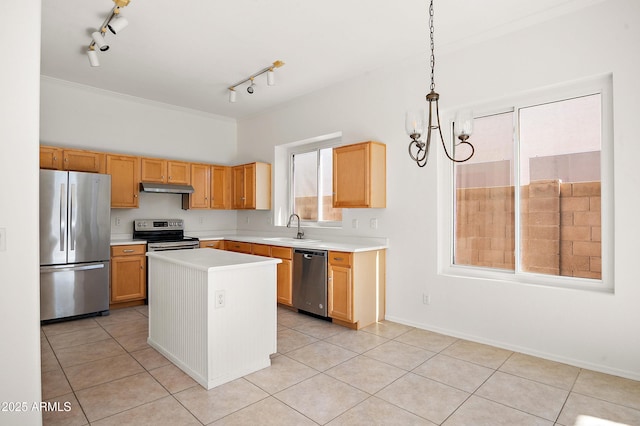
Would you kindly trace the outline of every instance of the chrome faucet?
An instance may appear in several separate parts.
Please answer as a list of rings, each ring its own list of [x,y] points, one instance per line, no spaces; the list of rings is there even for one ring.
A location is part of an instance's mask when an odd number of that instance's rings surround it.
[[[297,218],[297,234],[296,239],[303,239],[304,233],[300,228],[300,216],[294,213],[290,215],[288,222],[286,226],[289,228],[294,217]]]

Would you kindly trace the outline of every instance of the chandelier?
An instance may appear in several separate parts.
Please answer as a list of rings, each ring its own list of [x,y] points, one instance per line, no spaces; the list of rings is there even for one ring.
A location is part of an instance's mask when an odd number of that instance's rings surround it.
[[[473,114],[467,110],[458,112],[454,124],[454,130],[459,141],[454,147],[454,156],[450,155],[445,144],[440,123],[438,103],[439,99],[439,94],[435,92],[434,73],[435,68],[433,10],[433,0],[431,0],[429,8],[430,56],[430,92],[425,96],[428,103],[428,119],[422,111],[407,112],[405,123],[407,133],[411,139],[409,146],[409,154],[419,167],[424,167],[427,163],[433,130],[438,132],[446,157],[457,163],[468,161],[474,154],[475,150],[469,139],[473,126]],[[455,147],[463,144],[468,145],[472,150],[466,158],[460,159],[455,159]],[[426,140],[422,139],[426,129]]]

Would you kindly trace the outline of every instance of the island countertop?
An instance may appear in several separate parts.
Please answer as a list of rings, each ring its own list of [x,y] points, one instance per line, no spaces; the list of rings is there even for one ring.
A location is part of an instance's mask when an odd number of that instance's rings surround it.
[[[281,259],[258,256],[226,251],[201,248],[203,249],[183,250],[176,250],[153,252],[147,252],[145,255],[151,258],[157,258],[196,269],[206,271],[223,270],[252,267],[253,266],[263,266],[269,264],[277,264],[282,262]]]

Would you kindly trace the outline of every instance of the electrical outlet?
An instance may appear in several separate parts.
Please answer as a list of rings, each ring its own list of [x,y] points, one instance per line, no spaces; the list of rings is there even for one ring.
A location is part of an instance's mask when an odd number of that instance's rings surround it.
[[[357,229],[359,224],[359,223],[358,219],[353,219],[352,222],[352,228]]]
[[[204,220],[203,217],[199,217],[199,223],[202,224],[203,224]]]
[[[117,216],[115,219],[115,225],[118,226],[121,224],[121,218]]]
[[[216,291],[215,292],[215,307],[216,309],[225,307],[226,299],[225,290],[218,290]]]
[[[430,305],[431,301],[430,298],[430,294],[424,293],[423,294],[423,304],[428,305]]]
[[[0,251],[6,251],[6,228],[0,228]]]
[[[371,218],[370,221],[370,228],[373,229],[377,229],[378,225],[378,223],[377,218]]]

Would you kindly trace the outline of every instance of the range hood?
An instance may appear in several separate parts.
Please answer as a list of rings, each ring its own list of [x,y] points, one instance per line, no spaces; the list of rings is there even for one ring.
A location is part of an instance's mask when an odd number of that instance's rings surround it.
[[[168,184],[157,183],[141,182],[140,185],[140,190],[144,192],[162,193],[183,194],[190,194],[194,192],[194,188],[190,185]]]

